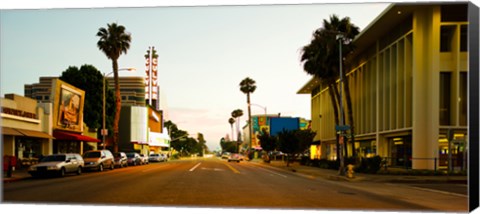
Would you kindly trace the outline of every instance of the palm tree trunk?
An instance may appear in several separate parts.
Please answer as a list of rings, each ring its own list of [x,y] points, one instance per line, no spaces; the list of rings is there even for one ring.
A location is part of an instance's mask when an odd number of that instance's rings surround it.
[[[112,58],[112,63],[114,76],[115,88],[116,104],[116,108],[113,127],[113,133],[114,131],[113,140],[113,146],[114,152],[118,152],[119,129],[119,124],[121,108],[121,99],[119,81],[118,68],[118,64],[117,60],[113,59]]]
[[[336,100],[338,104],[338,107],[340,110],[339,114],[342,114],[343,121],[345,121],[345,115],[344,111],[341,111],[341,107],[343,107],[343,104],[342,106],[340,102],[341,98],[340,100],[340,95],[337,87],[336,86],[335,88],[336,84],[332,85],[334,86],[333,88],[337,99]],[[344,157],[348,157],[348,154],[346,146],[343,146],[343,148],[342,152],[344,153]],[[338,124],[340,123],[335,123]],[[343,125],[345,125],[344,123]]]
[[[335,124],[339,124],[339,116],[336,99],[335,92],[334,87],[335,89],[335,84],[330,84],[328,89],[330,96],[332,105],[334,112],[334,116]],[[339,160],[340,154],[340,150],[337,148],[340,148],[339,143],[339,139],[337,133],[336,136],[336,143],[337,163]]]
[[[250,93],[247,93],[247,97],[248,111],[248,118],[249,134],[249,151],[251,150],[252,146],[252,134],[253,136],[252,129],[251,113],[250,98]]]
[[[350,139],[352,151],[352,157],[356,157],[355,148],[355,134],[353,114],[353,109],[351,100],[351,96],[349,88],[349,82],[348,78],[344,77],[343,79],[345,80],[345,92],[347,105],[348,111],[348,116],[350,124],[351,137]]]

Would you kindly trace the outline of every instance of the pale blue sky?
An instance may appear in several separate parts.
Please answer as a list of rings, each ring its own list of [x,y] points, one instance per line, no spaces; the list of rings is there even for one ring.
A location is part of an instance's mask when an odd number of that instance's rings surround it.
[[[3,10],[0,16],[0,25],[1,97],[8,93],[23,94],[23,84],[37,83],[40,76],[58,76],[68,67],[89,64],[106,73],[111,72],[111,63],[96,46],[98,29],[114,22],[125,26],[132,36],[131,48],[126,55],[122,55],[119,60],[119,67],[134,67],[138,70],[133,75],[144,76],[144,55],[149,46],[155,46],[159,57],[159,81],[167,117],[190,134],[203,133],[210,149],[217,149],[220,138],[231,132],[228,120],[232,111],[236,109],[242,109],[245,116],[241,118],[242,125],[245,124],[247,112],[246,97],[239,89],[238,83],[247,76],[256,81],[257,89],[251,96],[252,102],[267,108],[267,113],[310,119],[310,96],[295,94],[311,77],[305,73],[299,60],[301,47],[309,43],[314,30],[321,27],[323,19],[328,19],[330,15],[336,14],[340,17],[348,16],[362,30],[382,12],[388,4],[380,3],[361,3],[359,4],[315,4],[293,5],[153,7],[127,8]],[[263,114],[263,109],[253,105],[251,114]]]

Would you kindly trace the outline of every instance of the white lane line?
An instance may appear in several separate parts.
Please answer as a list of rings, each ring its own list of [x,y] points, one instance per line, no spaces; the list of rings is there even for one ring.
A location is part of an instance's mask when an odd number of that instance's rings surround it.
[[[273,171],[265,169],[261,167],[257,167],[259,166],[255,167],[257,168],[268,172],[282,177],[287,178],[287,176],[282,174],[277,173]]]
[[[199,163],[197,164],[192,168],[188,171],[193,171],[202,163]]]

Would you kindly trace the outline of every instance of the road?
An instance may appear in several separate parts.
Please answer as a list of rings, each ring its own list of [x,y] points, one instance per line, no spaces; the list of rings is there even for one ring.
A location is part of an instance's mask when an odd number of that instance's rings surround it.
[[[258,164],[246,162],[237,163],[211,158],[182,160],[109,170],[102,172],[88,172],[81,175],[69,175],[63,178],[31,179],[4,184],[3,201],[9,203],[64,204],[153,206],[172,207],[246,208],[273,209],[283,208],[292,209],[364,210],[403,211],[466,211],[467,198],[456,195],[440,194],[418,188],[407,188],[403,185],[374,183],[355,183],[327,180],[320,178],[313,179]]]

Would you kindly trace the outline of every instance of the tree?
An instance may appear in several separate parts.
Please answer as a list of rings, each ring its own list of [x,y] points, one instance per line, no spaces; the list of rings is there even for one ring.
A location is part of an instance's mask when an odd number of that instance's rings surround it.
[[[295,133],[293,130],[285,130],[285,129],[278,133],[278,146],[279,150],[287,155],[287,166],[288,168],[291,159],[294,158],[295,154],[298,152],[299,148]]]
[[[278,146],[279,150],[287,155],[287,168],[289,165],[290,161],[295,159],[299,154],[303,154],[310,146],[316,134],[316,133],[310,130],[287,130],[283,129],[278,135]]]
[[[118,59],[122,53],[127,53],[127,51],[130,47],[131,35],[125,31],[125,27],[121,25],[117,25],[115,22],[111,24],[107,24],[107,28],[100,28],[96,35],[101,38],[97,41],[97,46],[112,62],[112,66],[114,77],[115,86],[116,108],[113,127],[113,142],[114,152],[118,152],[119,125],[121,106],[120,92],[118,70]]]
[[[237,153],[238,151],[238,144],[239,144],[241,140],[240,125],[240,117],[243,116],[243,110],[239,109],[235,109],[237,110],[232,111],[231,116],[235,119],[237,128],[237,140],[233,139],[233,135],[232,137],[232,141],[236,141],[237,143]]]
[[[251,119],[251,108],[250,103],[251,105],[250,98],[250,94],[254,92],[256,89],[255,81],[252,79],[248,77],[241,81],[239,85],[240,87],[240,91],[247,95],[248,112],[248,116],[249,136],[249,150],[251,150],[252,136],[253,135]]]
[[[102,102],[98,101],[103,99],[102,89],[103,83],[103,75],[94,66],[85,64],[79,68],[75,66],[71,66],[61,73],[60,79],[72,85],[85,91],[84,116],[83,120],[87,124],[89,128],[93,128],[96,129],[101,127],[102,121]],[[110,112],[115,112],[115,106],[111,104],[114,102],[114,95],[112,90],[108,90],[106,93],[106,109]],[[106,119],[107,123],[107,128],[111,128],[113,119],[113,115],[107,115]]]
[[[235,120],[232,116],[231,119],[230,117],[228,121],[231,127],[231,136],[233,140],[233,123],[235,123]]]
[[[330,17],[330,22],[324,19],[324,27],[325,31],[332,32],[341,32],[344,37],[340,40],[342,47],[342,56],[345,56],[352,52],[355,48],[352,43],[353,39],[360,33],[359,28],[350,22],[350,18],[346,17],[340,20],[335,14]],[[342,72],[342,78],[345,82],[344,86],[347,105],[348,111],[348,118],[350,126],[351,136],[352,157],[356,157],[355,150],[355,127],[353,117],[353,109],[351,101],[351,96],[349,88],[349,81],[346,77],[346,72]],[[340,63],[337,59],[337,65]]]
[[[332,106],[335,116],[335,123],[339,125],[339,121],[340,96],[339,90],[343,90],[337,88],[336,80],[339,78],[340,72],[340,61],[339,57],[340,53],[339,46],[339,42],[342,46],[342,58],[352,51],[354,48],[350,42],[359,32],[358,27],[351,24],[348,17],[344,18],[340,20],[336,15],[331,15],[330,21],[324,20],[324,27],[318,29],[313,33],[313,37],[311,43],[303,47],[301,59],[305,71],[310,74],[321,80],[321,83],[327,85],[329,90]],[[352,112],[350,95],[348,87],[348,80],[345,75],[346,72],[342,72],[342,79],[346,80],[345,88],[346,88],[347,105],[349,110],[349,121],[352,128],[351,131],[352,136],[354,136],[353,112]],[[337,149],[337,157],[340,157],[340,172],[343,173],[343,159],[340,150]],[[339,34],[344,38],[337,42],[337,37]],[[354,139],[352,139],[352,151],[354,151]],[[338,134],[337,137],[337,148],[341,148],[338,142]],[[343,43],[348,42],[347,45]]]
[[[267,131],[268,130],[263,129],[261,133],[258,136],[259,141],[262,148],[266,153],[264,159],[265,162],[270,162],[270,152],[275,150],[277,147],[277,138],[273,136],[270,135]]]

